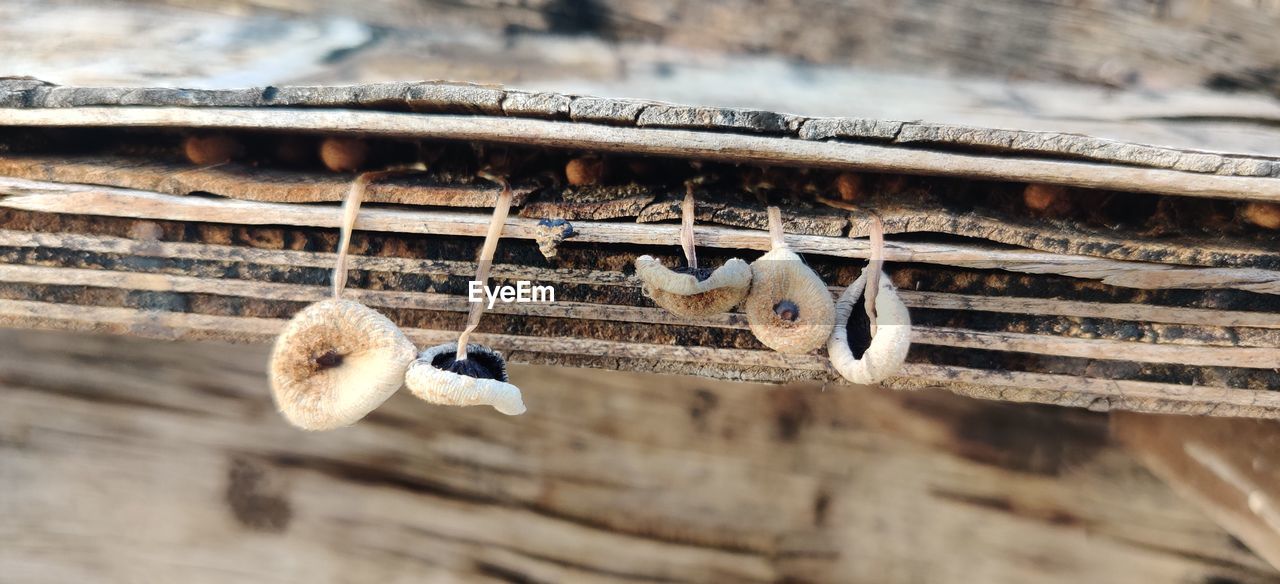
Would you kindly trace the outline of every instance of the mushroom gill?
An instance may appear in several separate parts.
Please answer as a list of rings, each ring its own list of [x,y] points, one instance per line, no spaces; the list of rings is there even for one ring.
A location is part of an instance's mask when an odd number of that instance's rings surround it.
[[[466,345],[465,359],[457,359],[458,343],[448,343],[425,349],[409,367],[405,377],[405,384],[414,395],[428,402],[442,405],[461,406],[489,405],[505,415],[519,415],[526,411],[520,389],[509,382],[504,359],[500,353],[482,345],[472,344]]]

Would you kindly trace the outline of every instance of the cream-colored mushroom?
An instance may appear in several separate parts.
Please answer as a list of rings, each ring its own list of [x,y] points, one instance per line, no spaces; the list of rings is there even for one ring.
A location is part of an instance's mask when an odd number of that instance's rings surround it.
[[[677,315],[685,317],[698,317],[727,311],[742,302],[749,290],[752,278],[750,266],[742,260],[733,258],[715,270],[699,269],[694,234],[695,202],[693,194],[693,184],[689,182],[682,205],[681,243],[688,267],[677,270],[669,269],[653,256],[643,255],[635,260],[636,274],[642,285],[642,293],[660,306]]]
[[[752,332],[766,346],[783,353],[805,353],[822,346],[830,337],[834,322],[834,302],[825,284],[786,243],[783,235],[780,210],[776,207],[768,207],[769,225],[774,248],[751,264],[752,284],[743,306]]]
[[[272,395],[280,412],[293,425],[306,430],[326,430],[349,425],[359,420],[381,404],[403,385],[405,372],[415,357],[416,349],[394,323],[374,310],[351,300],[329,299],[312,304],[296,314],[276,341],[270,363]]]
[[[460,335],[458,342],[439,345],[423,351],[411,365],[405,375],[405,383],[413,394],[431,403],[456,406],[491,405],[500,412],[509,415],[517,415],[526,412],[519,388],[508,382],[504,359],[500,353],[478,344],[467,344],[468,337],[477,328],[485,306],[483,302],[475,302],[471,308],[466,326]],[[485,176],[501,183],[503,188],[497,202],[479,258],[475,281],[485,284],[511,203],[512,193],[508,181],[497,177]]]
[[[833,367],[848,381],[860,384],[878,383],[900,371],[909,350],[911,342],[911,326],[909,312],[886,275],[879,273],[878,291],[874,299],[875,325],[873,335],[871,318],[865,309],[864,296],[868,279],[874,268],[869,267],[844,292],[835,305],[835,326],[827,345],[828,354]]]
[[[505,361],[500,353],[478,344],[467,344],[466,349],[466,360],[456,360],[458,343],[449,343],[425,349],[410,366],[405,376],[405,384],[414,395],[431,403],[455,406],[489,405],[505,415],[519,415],[526,411],[520,389],[509,382],[505,366]]]
[[[346,282],[346,260],[351,234],[370,174],[363,174],[353,181],[344,205],[339,251],[333,275],[333,298],[315,303],[296,313],[276,340],[269,365],[272,394],[280,413],[291,423],[306,430],[324,430],[350,425],[381,404],[403,384],[405,372],[415,356],[415,347],[395,325],[383,315],[356,302],[340,298]]]

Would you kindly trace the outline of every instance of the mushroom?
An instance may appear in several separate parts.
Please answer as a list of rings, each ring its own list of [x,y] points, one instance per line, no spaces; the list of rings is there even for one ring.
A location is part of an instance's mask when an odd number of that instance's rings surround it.
[[[242,153],[241,144],[234,138],[225,134],[205,134],[201,135],[192,135],[185,138],[183,142],[183,152],[187,159],[194,164],[201,165],[214,165],[227,163]]]
[[[415,347],[395,325],[383,315],[359,303],[340,298],[346,282],[346,262],[351,233],[370,174],[362,174],[353,182],[344,206],[338,257],[334,270],[332,298],[312,304],[295,315],[276,340],[269,365],[272,394],[279,411],[291,424],[306,430],[326,430],[353,424],[381,404],[403,384],[405,372],[415,355]]]
[[[516,415],[526,412],[519,388],[508,382],[504,359],[500,353],[478,344],[467,344],[467,338],[477,327],[486,305],[481,301],[473,304],[468,316],[468,322],[457,342],[440,345],[425,350],[410,364],[404,382],[415,396],[435,404],[459,406],[490,405],[503,414]],[[486,283],[498,241],[510,207],[512,194],[509,183],[496,177],[485,176],[501,183],[503,188],[496,205],[480,255],[475,281]]]
[[[732,258],[714,271],[698,266],[693,228],[695,212],[693,184],[689,182],[682,205],[681,243],[688,266],[672,270],[650,255],[642,255],[635,260],[636,274],[642,283],[642,293],[667,310],[682,317],[695,317],[724,312],[739,304],[748,292],[752,278],[750,266],[742,259]]]
[[[1280,204],[1254,201],[1251,201],[1242,206],[1239,212],[1241,217],[1246,221],[1260,227],[1273,230],[1280,229]]]
[[[369,144],[360,138],[346,137],[327,137],[322,142],[319,149],[322,162],[330,170],[336,172],[354,172],[364,165],[369,155]]]
[[[868,266],[854,283],[848,286],[837,302],[835,309],[835,327],[827,344],[828,354],[833,367],[848,381],[859,384],[879,383],[899,371],[910,348],[911,328],[909,312],[886,275],[882,272],[883,226],[878,218],[874,218],[871,234],[872,256]]]
[[[519,388],[509,382],[504,359],[500,353],[482,345],[472,343],[467,345],[464,359],[457,359],[458,343],[449,343],[425,349],[410,366],[405,376],[405,383],[413,394],[432,403],[457,406],[491,405],[499,412],[508,415],[519,415],[526,411]]]
[[[784,241],[780,209],[769,206],[768,211],[772,249],[751,264],[752,276],[751,288],[744,304],[749,326],[755,337],[770,348],[783,353],[806,353],[823,345],[829,339],[834,323],[834,302],[825,284]]]
[[[582,186],[599,184],[604,180],[607,170],[605,160],[598,156],[588,155],[569,160],[565,168],[566,179],[569,184],[575,186]]]
[[[334,298],[311,304],[295,315],[278,338],[271,356],[270,371],[273,396],[279,410],[290,423],[305,430],[327,430],[352,424],[386,401],[403,384],[405,371],[415,356],[415,347],[388,318],[357,302]]]

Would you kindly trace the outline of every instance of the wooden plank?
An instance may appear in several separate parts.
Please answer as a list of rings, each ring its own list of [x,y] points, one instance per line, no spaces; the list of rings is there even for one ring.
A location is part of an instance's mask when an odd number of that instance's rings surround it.
[[[1219,523],[1274,566],[1280,566],[1280,491],[1277,480],[1280,472],[1280,457],[1274,447],[1280,443],[1280,426],[1271,421],[1211,419],[1117,413],[1112,419],[1113,434],[1156,474],[1166,481],[1177,492],[1195,502]]]
[[[1181,267],[1021,250],[996,249],[969,245],[895,241],[886,244],[885,261],[929,263],[1042,274],[1053,274],[1100,280],[1111,285],[1142,288],[1231,288],[1280,295],[1280,272],[1258,269]],[[121,217],[259,225],[287,225],[337,227],[339,216],[334,208],[170,196],[134,190],[0,178],[0,192],[10,195],[0,200],[0,206],[39,212],[78,213]],[[487,230],[488,216],[440,211],[410,211],[371,208],[362,212],[355,226],[360,230],[406,233],[429,233],[478,237]],[[679,226],[580,221],[574,223],[574,242],[666,245],[676,240]],[[867,241],[817,236],[790,235],[786,240],[796,252],[851,258],[869,258]],[[699,244],[710,248],[767,250],[770,245],[767,232],[708,227],[698,229]],[[504,226],[504,238],[538,239],[537,220],[511,216]]]
[[[941,388],[977,397],[1015,401],[1031,401],[1146,411],[1169,411],[1175,407],[1194,408],[1197,412],[1212,415],[1280,418],[1280,394],[1223,387],[1193,387],[1175,384],[963,368],[909,363],[887,386],[906,389]],[[214,340],[244,342],[268,342],[284,327],[283,319],[220,316],[0,299],[0,325],[32,328],[87,331],[172,340]],[[775,368],[834,379],[824,355],[785,355],[765,350],[740,350],[583,339],[476,333],[473,340],[508,353],[514,362],[555,363],[563,355],[676,362],[687,365],[679,372],[691,375],[706,374],[717,367]],[[458,332],[409,328],[403,330],[418,346],[429,346],[455,340]]]
[[[132,580],[159,573],[187,582],[365,579],[414,582],[426,575],[470,581],[589,581],[614,582],[939,581],[979,574],[985,582],[1230,581],[1255,584],[1274,581],[1278,573],[1108,441],[1105,417],[1087,412],[974,401],[944,394],[719,383],[702,379],[515,366],[511,374],[524,389],[530,412],[513,419],[479,408],[442,408],[398,394],[355,427],[330,433],[299,433],[276,415],[265,382],[266,347],[157,342],[92,335],[0,331],[0,479],[11,536],[0,549],[0,571],[21,581]],[[603,400],[584,399],[584,386]]]
[[[914,308],[987,311],[1011,314],[1038,315],[1046,314],[1086,318],[1098,318],[1157,323],[1271,329],[1280,329],[1280,314],[1270,313],[1150,305],[1138,303],[1113,303],[1078,301],[1050,298],[987,296],[908,290],[900,290],[899,294],[907,306]],[[336,253],[265,249],[225,245],[139,240],[102,235],[28,232],[0,229],[0,246],[57,248],[78,251],[123,254],[153,258],[174,258],[242,262],[264,265],[328,268],[334,264]],[[637,287],[635,279],[623,272],[564,268],[554,269],[499,263],[490,268],[492,277],[564,284]],[[347,260],[353,269],[432,275],[473,274],[477,268],[474,262],[353,255]],[[698,323],[708,326],[737,326],[741,315],[727,314],[708,317]],[[830,286],[835,297],[843,292],[843,286]],[[235,286],[235,281],[219,280]],[[284,288],[273,293],[284,294]]]
[[[1272,369],[1280,368],[1280,345],[1246,346],[1213,346],[1197,342],[1185,344],[1137,343],[1004,332],[977,331],[945,327],[915,326],[911,342],[919,344],[1107,360],[1122,360],[1140,363],[1168,363],[1188,365]],[[280,301],[314,302],[329,297],[327,287],[153,274],[67,268],[51,268],[0,264],[0,281],[172,292],[192,292]],[[565,318],[586,321],[627,322],[746,329],[745,316],[740,313],[729,313],[693,319],[674,316],[663,309],[565,301],[548,304],[496,304],[491,310],[496,313]],[[466,297],[431,293],[352,289],[348,297],[375,307],[426,309],[464,313],[470,310]],[[757,363],[760,359],[752,357],[742,363]]]
[[[464,140],[695,158],[727,161],[978,178],[1069,185],[1078,187],[1191,196],[1280,202],[1280,180],[1267,177],[1233,176],[1044,159],[996,157],[898,148],[856,143],[807,141],[702,131],[604,126],[547,120],[472,116],[457,116],[342,110],[311,110],[138,107],[78,107],[66,109],[0,109],[0,125],[19,127],[176,127],[328,132],[338,134],[376,134],[388,137]]]

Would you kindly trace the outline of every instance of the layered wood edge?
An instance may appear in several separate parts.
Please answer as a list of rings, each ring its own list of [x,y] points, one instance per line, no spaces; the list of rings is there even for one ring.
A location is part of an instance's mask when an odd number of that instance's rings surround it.
[[[884,260],[894,262],[914,262],[1040,274],[1053,274],[1101,281],[1109,285],[1138,288],[1236,289],[1268,294],[1280,294],[1280,272],[1260,269],[1191,267],[1112,260],[1101,258],[963,244],[893,241],[886,244]],[[175,196],[131,189],[0,178],[0,207],[42,212],[249,225],[284,225],[337,228],[340,217],[333,206],[280,204],[238,200]],[[361,212],[355,228],[361,231],[483,237],[489,222],[488,215],[447,211],[370,208]],[[665,246],[678,239],[678,225],[575,221],[573,242]],[[846,258],[868,259],[869,242],[857,239],[788,234],[787,242],[796,252]],[[771,246],[767,232],[717,227],[698,228],[699,245],[704,247],[766,251]],[[504,225],[504,237],[537,241],[540,235],[538,220],[511,216]]]
[[[885,386],[902,389],[941,388],[965,395],[982,398],[1082,406],[1097,409],[1119,408],[1146,411],[1280,418],[1280,393],[1213,387],[1191,387],[1174,384],[1020,372],[997,371],[907,363],[900,376],[887,381]],[[6,326],[108,333],[172,340],[209,340],[267,342],[284,327],[285,320],[148,311],[125,308],[71,305],[12,300],[0,302],[0,322]],[[784,355],[769,351],[739,350],[658,345],[571,338],[553,338],[495,334],[475,334],[474,340],[507,352],[514,362],[600,366],[600,359],[676,363],[674,371],[689,374],[740,367],[742,363],[831,375],[825,355]],[[420,347],[456,340],[455,331],[410,329],[404,331]]]
[[[535,119],[340,110],[122,107],[87,107],[68,109],[0,109],[0,126],[51,127],[207,128],[365,135],[412,139],[428,138],[693,158],[709,160],[917,174],[1070,185],[1077,187],[1201,197],[1280,202],[1280,180],[1270,177],[1225,175],[1058,160],[996,157],[847,142],[810,141],[763,136],[673,129],[621,127]]]
[[[1226,175],[1280,177],[1280,158],[1187,150],[1121,142],[1068,133],[983,128],[956,125],[857,118],[814,117],[747,109],[680,105],[629,99],[616,99],[508,89],[498,86],[435,81],[328,87],[289,86],[216,90],[121,87],[62,87],[31,78],[0,78],[0,107],[26,109],[68,109],[106,106],[204,108],[337,108],[402,111],[568,121],[582,125],[595,124],[635,128],[682,128],[722,134],[764,135],[814,141],[870,142],[923,149],[993,152],[1008,157],[1030,157],[1092,160],[1108,164]]]
[[[908,307],[995,312],[1030,315],[1050,314],[1062,316],[1190,325],[1280,329],[1280,314],[1275,313],[1081,301],[1046,298],[988,296],[906,290],[898,292]],[[334,264],[336,253],[281,250],[177,242],[145,241],[102,235],[24,232],[0,229],[0,247],[57,248],[83,252],[123,254],[139,257],[245,262],[254,264],[328,269]],[[634,278],[621,272],[577,269],[557,269],[497,263],[491,268],[491,278],[599,286],[638,287]],[[356,255],[348,258],[352,269],[435,275],[472,274],[476,269],[476,262],[366,256]],[[640,322],[693,324],[699,326],[746,328],[745,317],[737,312],[692,319],[678,318],[663,310],[612,306],[626,314],[619,319]],[[180,290],[184,282],[196,282],[179,276],[128,272],[115,275],[87,269],[105,282],[116,280],[157,290]],[[57,283],[53,270],[60,272],[74,268],[50,268],[43,270],[25,266],[5,266],[7,277],[30,282]],[[271,283],[246,283],[258,290],[289,295],[281,298],[305,301],[315,300],[314,292]],[[431,304],[434,295],[423,293],[383,293],[351,290],[353,294],[382,294],[386,306],[393,306],[391,298],[415,298],[414,305]],[[527,306],[527,310],[559,311],[551,307]],[[573,304],[562,311],[566,317],[573,317]],[[843,293],[844,287],[831,286],[832,295]],[[233,291],[238,282],[218,280],[228,284]],[[495,305],[495,312],[505,311],[505,306]],[[461,305],[461,300],[447,301]]]
[[[911,307],[1035,315],[1045,312],[1058,315],[1238,328],[1220,345],[1201,339],[1173,339],[1157,343],[1077,338],[923,325],[915,339],[918,345],[1056,356],[1071,358],[1195,366],[1276,369],[1280,364],[1275,332],[1280,326],[1280,314],[1232,310],[940,293],[903,290],[903,297]],[[976,397],[1146,411],[1275,417],[1268,391],[1220,386],[1196,386],[1131,379],[1113,379],[1029,371],[1004,371],[912,362],[903,376],[887,384],[899,388],[937,387]],[[745,381],[838,380],[822,354],[796,357],[760,350],[556,336],[544,337],[487,333],[484,338],[519,362],[644,370],[717,377]],[[131,307],[0,299],[0,320],[10,326],[88,330],[159,338],[264,341],[274,336],[281,319],[140,309]],[[178,294],[190,293],[300,304],[327,296],[326,286],[178,274],[0,263],[0,280],[11,285],[48,285]],[[46,254],[58,249],[141,258],[166,258],[247,263],[325,270],[332,265],[334,253],[122,238],[95,234],[17,231],[0,229],[0,247],[29,249]],[[549,305],[495,306],[494,314],[606,323],[647,323],[681,328],[704,327],[743,331],[744,315],[733,313],[691,320],[678,319],[655,307],[564,301]],[[534,281],[636,288],[635,280],[622,272],[497,264],[493,271],[494,278],[526,278]],[[380,309],[405,309],[463,313],[466,299],[455,295],[424,292],[349,289],[349,296]],[[356,255],[351,262],[352,269],[404,273],[460,275],[474,273],[475,262]],[[457,331],[414,328],[415,339],[425,344],[453,339]],[[217,199],[188,198],[193,202],[236,203]],[[317,209],[331,219],[337,208],[328,206]],[[1271,333],[1234,336],[1248,329]]]
[[[1172,237],[1144,234],[1142,227],[1120,230],[1030,217],[999,209],[948,210],[944,200],[916,189],[875,200],[861,201],[852,212],[811,202],[793,202],[788,208],[787,229],[797,234],[866,237],[873,214],[882,220],[886,234],[942,233],[1059,254],[1083,255],[1119,260],[1194,266],[1273,269],[1280,267],[1280,240],[1264,236],[1242,237],[1209,230]],[[349,177],[341,174],[264,168],[242,164],[195,166],[178,162],[124,156],[25,154],[0,154],[0,176],[48,182],[91,184],[176,195],[211,194],[234,199],[275,203],[341,202],[349,186]],[[513,204],[521,217],[573,220],[635,219],[639,224],[678,220],[681,194],[672,193],[670,187],[634,183],[582,189],[517,181],[513,188]],[[492,206],[500,189],[490,181],[448,182],[425,172],[412,172],[372,182],[366,195],[366,202],[430,206],[482,208]],[[695,211],[700,224],[765,229],[763,209],[733,198],[737,193],[707,190],[701,194]]]

